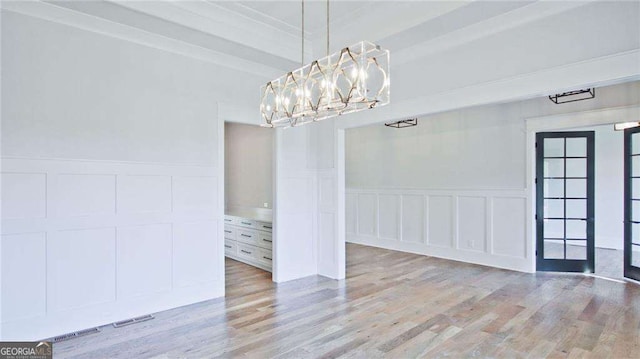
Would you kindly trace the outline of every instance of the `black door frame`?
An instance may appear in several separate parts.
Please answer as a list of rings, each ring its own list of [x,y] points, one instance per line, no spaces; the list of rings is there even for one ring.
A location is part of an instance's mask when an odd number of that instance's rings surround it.
[[[595,269],[595,195],[595,131],[576,131],[574,132],[542,132],[536,133],[536,251],[536,271],[552,271],[593,273]],[[587,167],[586,171],[587,181],[586,193],[587,197],[586,240],[586,249],[587,255],[585,260],[565,259],[544,259],[544,173],[543,169],[544,157],[544,138],[586,138],[587,146]]]
[[[632,177],[632,157],[634,156],[632,152],[632,134],[640,132],[640,127],[636,128],[626,129],[624,133],[624,220],[624,277],[640,281],[640,267],[636,267],[632,266],[632,238],[633,234],[631,225],[640,223],[637,221],[633,222],[633,206]]]

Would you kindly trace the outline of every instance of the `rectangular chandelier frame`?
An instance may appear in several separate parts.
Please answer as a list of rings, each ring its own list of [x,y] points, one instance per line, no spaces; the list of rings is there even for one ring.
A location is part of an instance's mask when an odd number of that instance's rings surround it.
[[[261,88],[261,96],[260,113],[265,127],[292,127],[366,109],[383,106],[390,102],[389,51],[367,41],[362,41],[286,74],[268,83]]]

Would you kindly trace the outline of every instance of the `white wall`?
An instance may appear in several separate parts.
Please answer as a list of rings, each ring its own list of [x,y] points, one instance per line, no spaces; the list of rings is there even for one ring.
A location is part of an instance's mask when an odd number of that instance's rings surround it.
[[[247,75],[188,58],[94,33],[2,10],[2,207],[1,268],[2,290],[2,340],[35,340],[221,296],[225,293],[221,216],[223,212],[222,173],[222,123],[218,120],[216,99],[227,100],[229,90],[224,84],[233,80],[250,80]]]
[[[338,200],[335,162],[336,132],[334,120],[326,120],[315,124],[294,128],[276,130],[275,142],[276,188],[274,199],[274,231],[276,240],[274,242],[274,281],[280,282],[317,274],[337,279],[344,278],[344,242],[335,241],[340,237],[338,223]]]
[[[346,130],[346,232],[348,241],[525,271],[532,271],[533,255],[529,234],[530,226],[528,195],[527,118],[621,106],[640,104],[640,81],[597,89],[596,99],[557,106],[544,98],[458,110],[419,118],[419,126],[405,129],[393,129],[379,125]],[[610,122],[624,121],[613,117]]]
[[[268,203],[266,208],[272,208],[273,176],[273,129],[250,125],[226,122],[225,127],[225,208],[263,208],[264,203]]]

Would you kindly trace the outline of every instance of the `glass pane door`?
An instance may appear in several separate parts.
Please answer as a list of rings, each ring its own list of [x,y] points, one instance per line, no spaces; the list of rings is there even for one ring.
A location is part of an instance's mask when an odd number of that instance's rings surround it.
[[[536,139],[536,217],[537,239],[537,270],[549,271],[593,272],[594,266],[594,131],[583,132],[562,132],[538,133]]]
[[[624,276],[636,280],[640,280],[640,128],[625,129],[625,219],[624,262]]]

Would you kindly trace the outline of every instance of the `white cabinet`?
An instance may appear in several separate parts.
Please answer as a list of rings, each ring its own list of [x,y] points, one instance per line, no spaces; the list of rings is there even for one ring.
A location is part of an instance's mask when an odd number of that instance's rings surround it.
[[[272,222],[260,221],[249,218],[226,215],[225,220],[224,236],[225,240],[225,256],[251,265],[268,271],[272,271],[272,245],[273,241],[272,236]]]

